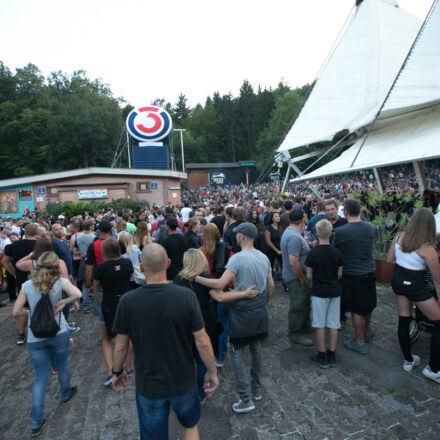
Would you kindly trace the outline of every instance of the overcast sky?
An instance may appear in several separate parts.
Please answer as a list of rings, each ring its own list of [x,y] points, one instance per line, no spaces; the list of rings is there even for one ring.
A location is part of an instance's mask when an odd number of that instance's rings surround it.
[[[12,70],[33,62],[46,77],[50,72],[59,70],[69,73],[83,68],[91,79],[99,78],[109,85],[114,95],[122,97],[136,107],[150,103],[154,98],[163,98],[175,104],[179,93],[185,94],[191,106],[202,103],[216,91],[238,95],[241,84],[246,79],[255,87],[275,87],[282,78],[291,87],[301,86],[314,79],[354,5],[355,0],[154,0],[74,0],[0,0],[0,59]],[[423,20],[433,0],[402,0],[398,4]]]

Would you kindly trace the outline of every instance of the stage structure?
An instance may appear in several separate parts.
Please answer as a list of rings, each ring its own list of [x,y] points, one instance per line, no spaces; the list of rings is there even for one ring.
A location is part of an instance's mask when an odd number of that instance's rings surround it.
[[[138,169],[152,169],[166,170],[170,169],[169,164],[169,155],[168,146],[161,141],[168,138],[172,129],[172,119],[166,110],[156,106],[151,105],[132,110],[127,117],[126,122],[127,131],[131,137],[139,141],[139,145],[132,147],[133,168]]]
[[[382,190],[380,167],[411,161],[414,165],[420,189],[424,190],[424,181],[421,171],[423,160],[438,157],[440,151],[435,140],[439,126],[440,54],[438,47],[440,35],[440,8],[436,0],[423,23],[390,0],[356,0],[348,23],[343,34],[334,49],[303,109],[278,148],[275,160],[279,167],[288,163],[286,183],[292,170],[297,171],[298,176],[290,182],[368,169],[372,169],[378,184],[378,189]],[[304,159],[319,156],[310,172],[299,170],[294,163]],[[342,147],[352,146],[336,159],[316,170],[316,165],[321,158],[341,152]],[[332,146],[317,151],[313,147],[320,141],[332,141]],[[300,157],[295,157],[295,149],[307,146],[310,151]]]

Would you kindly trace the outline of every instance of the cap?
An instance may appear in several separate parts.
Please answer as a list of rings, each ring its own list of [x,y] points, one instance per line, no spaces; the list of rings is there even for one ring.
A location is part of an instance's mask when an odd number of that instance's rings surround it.
[[[100,222],[98,227],[99,231],[104,232],[102,233],[107,233],[111,232],[112,228],[110,223],[107,221],[104,220]]]
[[[300,208],[295,208],[290,212],[289,217],[290,221],[298,221],[304,218],[304,211]]]
[[[64,219],[65,218],[64,215],[58,215],[58,219]]]
[[[233,232],[237,233],[241,233],[247,237],[252,238],[256,238],[258,234],[258,232],[256,226],[249,222],[245,222],[240,224],[240,225],[233,229]]]
[[[16,232],[12,232],[8,235],[13,236],[20,237],[18,233]]]

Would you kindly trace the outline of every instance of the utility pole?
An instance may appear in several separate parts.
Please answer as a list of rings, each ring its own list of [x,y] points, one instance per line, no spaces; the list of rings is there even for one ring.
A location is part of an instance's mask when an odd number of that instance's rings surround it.
[[[182,163],[182,170],[184,173],[185,169],[184,153],[183,138],[183,132],[187,130],[185,129],[173,129],[173,131],[180,132],[181,151]]]
[[[127,146],[128,162],[128,167],[131,168],[131,161],[130,150],[129,135],[128,130],[126,130]]]

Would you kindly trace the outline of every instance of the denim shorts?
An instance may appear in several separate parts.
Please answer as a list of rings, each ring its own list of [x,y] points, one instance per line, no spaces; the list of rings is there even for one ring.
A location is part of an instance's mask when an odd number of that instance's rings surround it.
[[[99,322],[101,325],[105,325],[105,322],[102,310],[102,307],[100,307],[99,310]]]
[[[187,428],[191,428],[198,424],[201,413],[200,403],[196,384],[190,391],[181,396],[162,399],[149,399],[144,397],[137,393],[136,398],[140,428],[140,436],[141,440],[168,439],[168,419],[170,408],[174,410],[178,420],[183,427]]]

